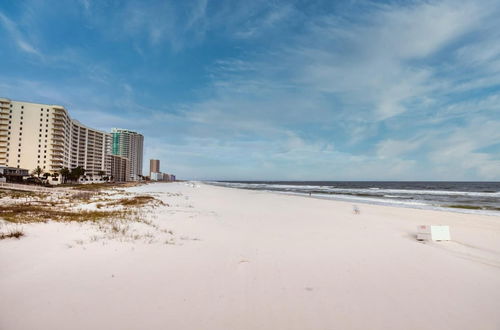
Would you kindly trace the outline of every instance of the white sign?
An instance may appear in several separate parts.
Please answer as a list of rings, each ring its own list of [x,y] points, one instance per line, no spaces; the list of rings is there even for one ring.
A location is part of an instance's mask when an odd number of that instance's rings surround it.
[[[437,225],[421,225],[417,227],[417,240],[434,241],[448,241],[451,239],[450,236],[449,226]]]

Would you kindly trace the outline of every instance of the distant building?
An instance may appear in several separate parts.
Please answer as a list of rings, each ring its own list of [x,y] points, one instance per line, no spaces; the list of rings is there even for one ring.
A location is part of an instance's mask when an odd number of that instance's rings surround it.
[[[0,182],[21,182],[23,181],[23,177],[29,176],[29,170],[15,167],[10,167],[0,166]]]
[[[163,179],[163,174],[160,172],[151,172],[150,177],[151,181],[162,181]]]
[[[107,173],[109,173],[111,181],[120,182],[130,181],[130,162],[128,158],[116,155],[107,155]]]
[[[166,181],[170,182],[171,181],[175,181],[176,176],[172,174],[162,173],[162,181]]]
[[[160,160],[154,159],[150,159],[150,168],[149,175],[151,178],[151,173],[159,173],[160,171]]]
[[[139,180],[142,175],[143,163],[143,146],[144,136],[136,132],[124,129],[113,128],[111,133],[112,137],[112,143],[111,154],[125,157],[130,160],[129,175],[129,179],[135,181]]]

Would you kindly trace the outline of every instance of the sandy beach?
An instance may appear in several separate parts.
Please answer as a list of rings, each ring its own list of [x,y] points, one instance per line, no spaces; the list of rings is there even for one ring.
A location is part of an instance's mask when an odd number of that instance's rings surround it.
[[[354,214],[352,203],[265,192],[225,188],[196,183],[159,183],[127,188],[127,192],[135,194],[151,194],[169,205],[149,209],[147,216],[152,225],[139,229],[142,234],[135,239],[105,238],[96,239],[97,227],[84,223],[39,223],[21,225],[26,235],[20,239],[0,240],[0,329],[215,329],[500,329],[500,217],[359,204],[360,214]],[[423,242],[416,241],[416,226],[423,224],[442,224],[450,226],[452,242]]]

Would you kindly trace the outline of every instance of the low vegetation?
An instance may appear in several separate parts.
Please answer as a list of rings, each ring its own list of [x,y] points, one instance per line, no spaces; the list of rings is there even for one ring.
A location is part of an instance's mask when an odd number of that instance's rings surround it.
[[[46,193],[6,190],[0,189],[0,226],[6,225],[0,233],[0,239],[23,237],[24,232],[16,226],[31,223],[44,223],[49,221],[87,223],[96,227],[98,232],[90,242],[100,239],[117,239],[121,241],[130,241],[143,240],[150,243],[156,241],[156,234],[165,237],[173,241],[173,232],[162,228],[150,219],[154,213],[152,208],[160,206],[169,206],[156,197],[148,195],[136,195],[117,190],[113,191],[101,192],[94,190],[57,191]],[[108,184],[85,185],[87,186],[106,187],[111,186]],[[8,226],[15,228],[8,231]]]
[[[141,207],[147,204],[158,205],[166,205],[160,200],[159,200],[152,196],[146,195],[142,195],[140,196],[135,196],[131,198],[123,198],[115,201],[109,204],[110,205],[120,205],[126,207]]]
[[[6,239],[9,238],[14,238],[18,239],[23,236],[24,236],[24,232],[20,229],[13,229],[6,233],[0,233],[0,240]]]
[[[9,198],[13,199],[28,198],[33,198],[35,197],[42,198],[46,197],[47,194],[38,192],[31,191],[15,190],[6,190],[2,189],[1,191],[0,189],[0,198]]]
[[[79,222],[91,221],[93,222],[105,219],[124,217],[128,212],[124,211],[78,210],[64,209],[59,207],[55,208],[50,205],[50,203],[39,204],[25,203],[16,203],[18,204],[2,205],[0,207],[0,217],[9,222],[16,223],[25,223],[54,221],[63,222],[68,222],[72,221]]]
[[[142,184],[138,182],[123,182],[121,183],[102,183],[80,184],[65,184],[60,186],[63,187],[69,187],[75,190],[88,191],[96,191],[107,190],[117,188],[122,188],[136,186]]]

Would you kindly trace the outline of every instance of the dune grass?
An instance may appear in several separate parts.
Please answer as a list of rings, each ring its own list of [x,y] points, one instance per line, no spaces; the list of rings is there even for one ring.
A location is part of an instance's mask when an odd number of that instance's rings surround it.
[[[108,205],[120,205],[126,207],[141,207],[148,204],[163,205],[165,204],[160,200],[159,200],[152,196],[146,195],[141,195],[139,196],[135,196],[131,198],[122,198],[111,203]]]
[[[0,206],[0,217],[9,222],[16,223],[25,223],[54,221],[63,222],[82,222],[89,221],[94,222],[104,219],[117,218],[122,217],[127,215],[127,211],[123,211],[80,210],[72,210],[59,207],[55,208],[50,206],[50,204],[40,204],[36,205],[29,203],[20,203],[16,204],[4,205]]]
[[[24,232],[20,229],[13,229],[6,233],[0,233],[0,240],[6,239],[9,238],[13,238],[20,239],[20,237],[24,236]]]

